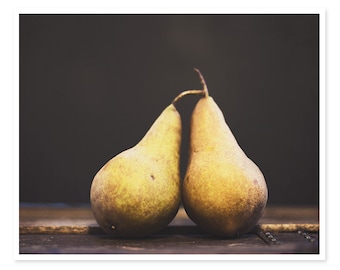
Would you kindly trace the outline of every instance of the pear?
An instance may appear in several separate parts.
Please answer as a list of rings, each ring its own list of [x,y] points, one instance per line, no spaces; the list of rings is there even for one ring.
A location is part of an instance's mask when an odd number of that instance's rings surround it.
[[[200,227],[213,235],[230,238],[246,233],[256,224],[262,215],[267,202],[268,193],[264,176],[258,167],[242,150],[225,120],[224,115],[214,100],[209,94],[203,77],[200,72],[196,69],[201,79],[205,94],[197,103],[192,113],[190,136],[190,146],[188,164],[183,183],[182,195],[183,205],[189,217]]]
[[[181,118],[173,103],[166,107],[141,140],[133,147],[122,152],[111,159],[97,172],[91,184],[90,195],[91,206],[95,219],[105,232],[113,236],[127,238],[148,236],[163,229],[176,216],[180,203],[180,173],[179,169],[181,137]]]

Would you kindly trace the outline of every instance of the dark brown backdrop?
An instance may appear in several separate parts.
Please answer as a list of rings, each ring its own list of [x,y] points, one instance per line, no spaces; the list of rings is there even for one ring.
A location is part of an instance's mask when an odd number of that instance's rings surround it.
[[[139,15],[43,15],[21,14],[20,22],[20,202],[53,202],[88,203],[91,181],[96,172],[110,158],[137,143],[160,113],[181,90],[201,87],[197,76],[193,71],[194,67],[199,68],[205,77],[211,94],[224,112],[226,119],[244,151],[259,165],[265,175],[269,190],[269,204],[301,204],[318,205],[319,197],[319,113],[318,109],[319,95],[319,56],[318,15]],[[193,96],[178,103],[183,119],[183,145],[181,170],[185,171],[188,139],[189,116],[197,99]]]

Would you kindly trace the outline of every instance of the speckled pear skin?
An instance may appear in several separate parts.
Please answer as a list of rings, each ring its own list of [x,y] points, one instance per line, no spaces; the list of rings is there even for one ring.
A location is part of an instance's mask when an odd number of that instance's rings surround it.
[[[249,159],[240,147],[226,122],[222,112],[211,96],[201,97],[196,105],[192,114],[191,124],[190,149],[188,165],[183,184],[182,197],[184,207],[189,217],[202,229],[214,235],[227,238],[236,237],[249,231],[258,221],[262,215],[266,205],[268,193],[266,183],[263,174],[255,163]]]
[[[94,216],[98,224],[109,234],[115,237],[131,238],[146,237],[166,227],[176,215],[180,204],[180,173],[179,169],[181,137],[181,117],[172,103],[159,116],[140,142],[132,148],[126,150],[109,160],[98,172],[93,179],[90,192],[91,204]]]

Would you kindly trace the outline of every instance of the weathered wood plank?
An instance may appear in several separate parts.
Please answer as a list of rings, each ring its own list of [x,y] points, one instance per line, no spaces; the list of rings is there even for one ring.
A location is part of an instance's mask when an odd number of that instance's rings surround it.
[[[249,233],[233,239],[224,239],[212,236],[198,228],[188,217],[182,207],[173,221],[162,231],[144,239],[116,239],[106,235],[96,222],[89,206],[75,207],[53,207],[43,205],[38,207],[24,206],[20,208],[19,225],[19,254],[32,254],[45,253],[56,254],[60,253],[67,254],[192,254],[249,254],[300,253],[317,254],[319,250],[319,242],[318,233],[319,229],[318,208],[290,208],[268,207],[260,221]]]
[[[312,242],[307,241],[296,233],[281,233],[274,236],[278,239],[278,244],[273,245],[263,241],[257,234],[247,234],[235,239],[221,239],[205,234],[190,234],[183,235],[179,234],[167,235],[158,234],[148,238],[142,239],[115,239],[105,235],[20,235],[20,253],[23,254],[118,254],[277,254],[286,253],[295,254],[299,253],[318,254],[318,241]],[[317,240],[317,236],[312,236]]]

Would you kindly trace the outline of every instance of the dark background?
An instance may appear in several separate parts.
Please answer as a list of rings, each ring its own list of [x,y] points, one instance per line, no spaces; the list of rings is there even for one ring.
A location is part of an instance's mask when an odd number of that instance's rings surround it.
[[[268,205],[317,205],[319,201],[319,54],[319,15],[238,15],[43,15],[21,14],[20,19],[20,70],[20,113],[20,160],[20,202],[46,202],[89,203],[89,191],[93,177],[103,164],[120,152],[135,145],[142,137],[161,112],[177,94],[186,89],[201,89],[199,80],[193,68],[199,68],[205,77],[211,95],[219,105],[238,142],[248,156],[260,167],[266,178],[269,191]],[[180,101],[177,106],[183,120],[183,143],[181,169],[184,175],[186,165],[190,115],[198,97],[192,96]]]

